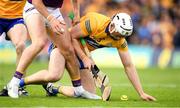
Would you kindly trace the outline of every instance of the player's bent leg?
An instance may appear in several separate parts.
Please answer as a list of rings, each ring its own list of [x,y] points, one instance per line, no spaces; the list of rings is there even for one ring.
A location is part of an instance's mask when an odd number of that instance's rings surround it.
[[[70,86],[60,86],[58,92],[66,96],[73,97],[80,97],[88,99],[96,99],[94,100],[99,99],[101,99],[101,97],[95,94],[89,92],[85,90],[79,95],[76,94],[75,91],[74,87]]]
[[[16,70],[20,72],[24,72],[27,68],[29,65],[37,55],[43,48],[46,45],[47,41],[47,35],[44,22],[43,17],[42,19],[41,15],[37,14],[32,14],[28,16],[27,16],[25,20],[30,36],[32,42],[31,45],[26,48],[23,53],[20,59],[19,65],[18,65]],[[32,21],[33,19],[33,23]]]
[[[80,97],[88,99],[101,99],[101,97],[95,94],[89,92],[85,90],[80,94],[76,94],[75,91],[74,87],[70,86],[64,86],[60,85],[56,86],[52,83],[48,83],[45,87],[44,85],[44,88],[47,92],[48,94],[46,95],[51,96],[57,95],[57,93],[59,93],[69,97]]]
[[[26,28],[24,24],[20,23],[21,24],[17,24],[12,27],[8,32],[9,33],[7,33],[12,42],[15,47],[17,56],[17,60],[16,58],[17,63],[17,65],[22,54],[25,47],[25,42],[27,38],[27,32]]]
[[[66,66],[69,72],[71,79],[79,79],[80,77],[80,75],[78,67],[76,60],[74,49],[72,45],[70,35],[68,31],[66,26],[64,25],[62,25],[63,30],[64,28],[64,33],[60,35],[56,36],[58,35],[56,34],[51,31],[52,34],[54,34],[50,36],[51,39],[55,45],[56,45],[59,50],[60,48],[60,50],[66,61]]]
[[[64,72],[64,68],[65,62],[64,58],[60,53],[60,51],[56,48],[53,50],[52,51],[50,57],[49,66],[49,70],[42,70],[31,75],[27,77],[25,77],[24,81],[25,85],[32,84],[45,84],[49,82],[55,82],[59,80],[60,80],[60,79],[62,76]],[[23,83],[22,85],[24,85]]]
[[[27,16],[27,22],[26,22],[31,37],[32,43],[31,45],[24,50],[17,67],[14,76],[8,85],[8,95],[13,98],[18,98],[18,89],[20,81],[25,71],[29,65],[35,57],[41,50],[46,43],[47,38],[46,31],[45,29],[43,20],[40,15],[34,14]],[[32,21],[33,19],[33,23]]]
[[[47,78],[50,82],[54,82],[60,80],[62,77],[64,73],[65,65],[65,61],[64,57],[60,52],[58,48],[56,48],[52,50],[50,57],[49,65],[48,69],[49,73],[49,77]]]
[[[16,61],[17,59],[17,65],[18,63],[20,58],[25,47],[25,43],[27,36],[27,31],[25,25],[21,23],[18,23],[16,24],[11,28],[10,29],[7,34],[8,34],[8,35],[15,47],[16,49],[17,57]],[[1,92],[0,96],[8,96],[8,90],[6,89],[9,89],[5,86],[3,90]],[[24,90],[25,92],[24,88],[22,93],[25,93]],[[17,96],[16,94],[16,96],[14,95],[16,98]],[[18,90],[21,91],[23,90]],[[11,94],[13,93],[12,91]],[[17,89],[16,91],[18,91]],[[27,95],[27,92],[26,93]]]
[[[88,69],[82,69],[81,68],[80,73],[82,84],[85,90],[89,91],[90,92],[95,94],[96,93],[96,89],[92,74]]]

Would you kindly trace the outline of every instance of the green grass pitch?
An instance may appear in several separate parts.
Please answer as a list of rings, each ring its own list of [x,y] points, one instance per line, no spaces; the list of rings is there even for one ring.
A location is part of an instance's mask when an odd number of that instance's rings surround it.
[[[67,97],[60,95],[57,96],[59,97],[47,97],[45,96],[45,92],[40,85],[35,85],[27,86],[27,90],[29,91],[30,96],[26,97],[21,97],[18,99],[12,99],[8,97],[0,97],[0,107],[141,107],[180,107],[180,68],[178,69],[172,68],[162,69],[154,68],[142,69],[138,69],[138,71],[144,90],[148,93],[156,97],[158,101],[154,102],[146,102],[141,100],[134,89],[123,71],[123,69],[117,68],[102,68],[102,70],[108,74],[110,78],[110,82],[112,86],[112,94],[109,102],[104,102],[101,100],[90,100],[79,98],[73,98]],[[2,89],[5,84],[10,80],[15,69],[15,65],[13,64],[0,64],[0,89]],[[27,75],[29,75],[41,69],[47,68],[47,63],[35,63],[35,62],[29,67]],[[68,75],[65,73],[63,78],[60,82],[64,85],[71,85]],[[120,98],[123,94],[128,96],[129,100],[127,101],[121,101]],[[97,90],[98,94],[100,94],[100,90]]]

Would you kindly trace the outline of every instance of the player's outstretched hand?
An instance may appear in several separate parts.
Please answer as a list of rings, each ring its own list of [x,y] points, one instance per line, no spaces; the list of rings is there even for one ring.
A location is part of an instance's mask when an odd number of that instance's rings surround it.
[[[145,101],[156,101],[156,98],[145,93],[144,93],[140,96],[141,98],[142,99]]]

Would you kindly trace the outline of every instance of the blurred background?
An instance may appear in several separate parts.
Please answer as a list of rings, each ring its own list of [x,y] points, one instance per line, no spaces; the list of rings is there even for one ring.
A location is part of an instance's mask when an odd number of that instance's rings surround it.
[[[157,67],[163,68],[167,67],[171,67],[175,68],[180,66],[180,0],[80,0],[81,6],[81,16],[85,15],[88,12],[92,12],[92,11],[101,13],[110,17],[119,12],[126,12],[130,14],[132,18],[134,26],[134,31],[133,35],[127,38],[130,53],[131,53],[133,61],[138,68]],[[97,50],[92,53],[94,59],[97,64],[106,67],[113,67],[122,66],[121,62],[116,49],[112,48],[104,49]],[[11,42],[5,40],[4,35],[0,37],[0,64],[7,63],[15,63],[16,56],[14,47],[12,46]],[[64,5],[62,8],[62,12],[66,21],[68,22],[68,26],[70,27],[70,21],[68,18],[68,12],[72,11],[71,0],[65,0]],[[47,45],[39,55],[36,59],[36,61],[44,62],[48,62],[48,56],[47,51],[49,43]],[[31,44],[27,40],[27,45]],[[111,62],[108,61],[111,60]]]

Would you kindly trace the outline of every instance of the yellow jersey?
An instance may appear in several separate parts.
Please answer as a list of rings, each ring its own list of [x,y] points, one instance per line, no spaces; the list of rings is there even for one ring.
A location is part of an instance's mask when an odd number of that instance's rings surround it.
[[[9,19],[22,18],[23,9],[25,4],[26,0],[0,0],[0,18]]]
[[[110,35],[108,30],[108,26],[111,20],[112,19],[108,17],[98,13],[93,12],[89,12],[91,13],[88,13],[84,16],[81,18],[80,22],[80,26],[83,33],[83,34],[89,36],[84,38],[88,44],[88,48],[91,50],[98,49],[96,48],[110,47],[114,47],[119,49],[123,51],[129,50],[128,49],[127,43],[126,41],[123,37],[117,40],[113,39]]]

